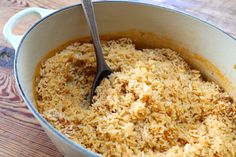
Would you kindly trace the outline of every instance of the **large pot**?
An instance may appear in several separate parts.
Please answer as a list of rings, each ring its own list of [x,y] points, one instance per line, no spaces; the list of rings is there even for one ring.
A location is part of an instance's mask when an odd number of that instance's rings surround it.
[[[236,86],[236,71],[234,68],[236,61],[236,41],[231,37],[219,29],[200,20],[185,14],[157,6],[133,1],[126,2],[122,1],[108,1],[104,2],[98,2],[94,3],[97,21],[100,34],[107,34],[111,32],[120,32],[135,28],[135,29],[156,34],[161,37],[172,40],[188,50],[196,54],[184,58],[186,58],[207,75],[225,87],[232,97],[235,97],[234,87]],[[13,16],[6,24],[3,32],[5,37],[12,45],[16,50],[14,69],[16,81],[22,96],[29,108],[57,147],[64,155],[69,157],[88,156],[100,156],[88,150],[80,145],[73,142],[51,126],[39,113],[36,108],[33,96],[33,78],[36,66],[46,53],[69,40],[89,35],[89,30],[83,12],[81,4],[76,5],[67,7],[57,11],[38,8],[29,8],[22,11]],[[15,24],[25,16],[31,14],[40,14],[42,18],[35,24],[22,36],[17,36],[11,33]],[[205,58],[212,63],[207,63],[197,57],[193,57],[197,55]],[[150,42],[155,39],[149,38]],[[217,67],[217,70],[211,67]]]

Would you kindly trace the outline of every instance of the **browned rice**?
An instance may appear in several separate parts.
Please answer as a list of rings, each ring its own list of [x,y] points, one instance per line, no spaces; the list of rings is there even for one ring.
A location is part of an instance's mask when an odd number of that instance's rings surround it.
[[[199,71],[194,69],[190,69],[189,65],[180,57],[178,53],[168,49],[151,49],[137,50],[130,39],[123,38],[115,41],[109,41],[103,44],[105,58],[110,67],[115,71],[108,79],[104,79],[97,89],[92,106],[88,107],[88,97],[95,72],[95,62],[93,45],[89,43],[80,43],[76,42],[67,47],[62,51],[47,59],[41,66],[39,75],[36,79],[37,83],[36,87],[36,101],[39,112],[57,129],[71,139],[87,148],[104,156],[198,156],[220,156],[231,157],[236,156],[236,104],[230,102],[229,95],[225,92],[215,83],[203,80]]]

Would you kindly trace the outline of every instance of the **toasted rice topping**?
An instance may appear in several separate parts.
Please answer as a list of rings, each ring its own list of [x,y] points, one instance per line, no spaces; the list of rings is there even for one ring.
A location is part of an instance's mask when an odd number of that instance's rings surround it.
[[[39,75],[36,79],[36,101],[39,112],[57,129],[72,140],[95,152],[99,153],[105,156],[184,156],[223,156],[232,157],[236,156],[236,105],[230,101],[229,95],[220,88],[217,84],[204,80],[198,70],[191,69],[187,63],[182,59],[178,53],[169,49],[151,49],[137,50],[131,40],[126,38],[123,38],[118,40],[106,42],[102,45],[106,61],[114,72],[107,78],[103,80],[96,90],[93,103],[90,107],[88,97],[96,70],[95,55],[93,45],[89,43],[80,43],[76,42],[70,45],[63,50],[52,57],[47,59],[41,66]]]

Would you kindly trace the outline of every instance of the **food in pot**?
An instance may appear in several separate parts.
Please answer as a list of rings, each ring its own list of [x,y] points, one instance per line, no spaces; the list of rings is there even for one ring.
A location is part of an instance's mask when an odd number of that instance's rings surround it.
[[[88,98],[96,70],[95,52],[92,44],[75,42],[70,45],[41,63],[38,76],[36,74],[35,91],[36,103],[39,111],[53,126],[69,138],[87,148],[104,156],[228,156],[236,156],[236,104],[230,100],[229,94],[216,84],[214,82],[206,81],[198,70],[193,69],[180,57],[179,53],[168,49],[148,49],[138,50],[129,38],[116,39],[102,43],[105,59],[114,72],[107,78],[103,80],[96,90],[96,94],[93,99],[93,103],[90,107]]]

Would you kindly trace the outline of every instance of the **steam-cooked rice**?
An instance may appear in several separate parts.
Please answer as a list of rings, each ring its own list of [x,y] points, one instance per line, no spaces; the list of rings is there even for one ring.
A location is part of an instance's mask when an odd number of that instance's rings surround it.
[[[137,50],[130,39],[123,38],[115,41],[108,41],[102,45],[106,61],[114,72],[98,86],[94,98],[94,102],[90,107],[88,97],[96,70],[95,55],[93,45],[89,43],[80,43],[76,42],[67,47],[62,51],[51,57],[41,64],[40,73],[36,78],[36,101],[39,112],[57,129],[72,140],[95,152],[99,153],[105,156],[166,156],[170,157],[179,156],[215,156],[236,157],[236,105],[230,101],[229,95],[220,88],[217,84],[204,80],[198,70],[190,69],[189,65],[182,59],[178,53],[168,49],[151,49]]]

